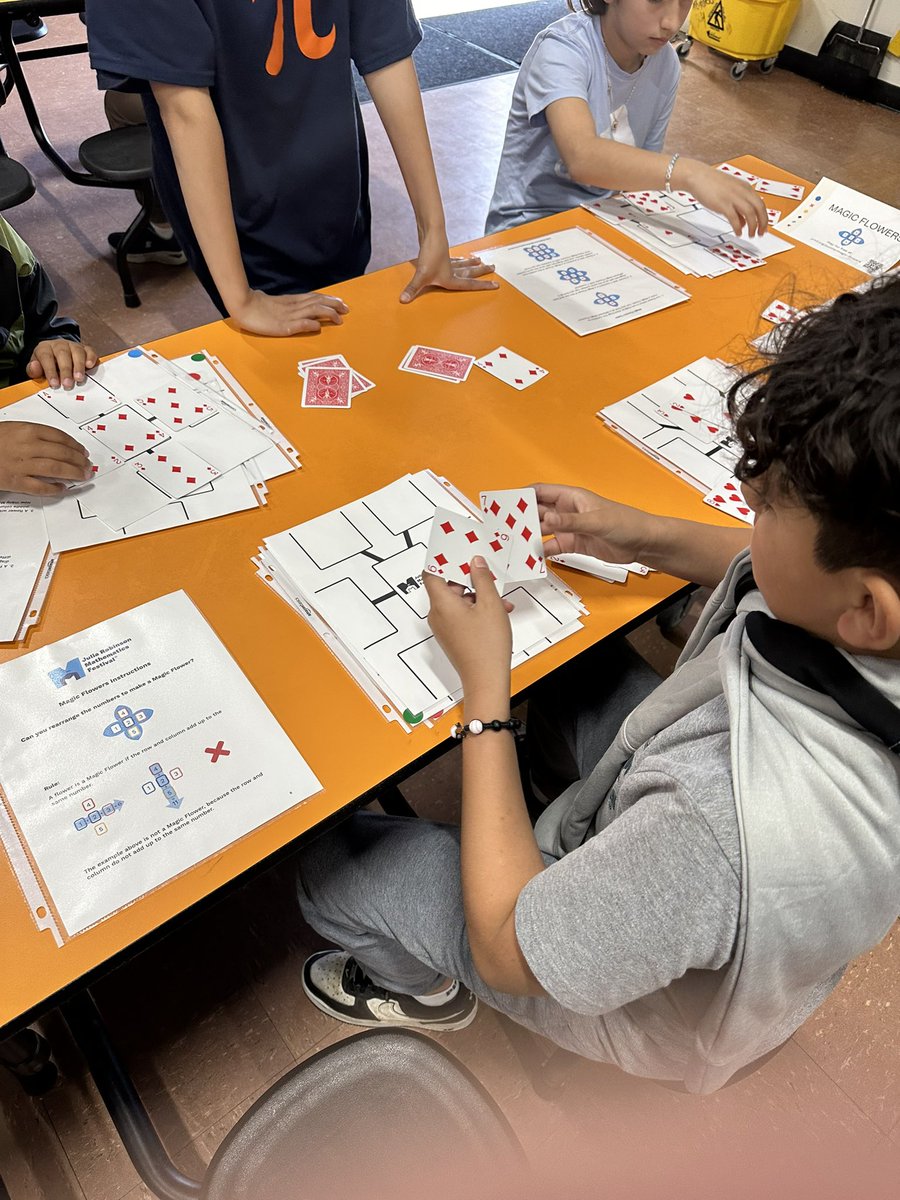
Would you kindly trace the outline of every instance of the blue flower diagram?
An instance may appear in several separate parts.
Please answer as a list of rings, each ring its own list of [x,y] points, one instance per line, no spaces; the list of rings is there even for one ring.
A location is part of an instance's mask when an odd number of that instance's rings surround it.
[[[589,274],[585,271],[576,267],[569,267],[557,271],[559,278],[573,285],[589,281]]]
[[[537,262],[549,261],[559,257],[559,252],[544,242],[539,242],[523,247],[524,252],[532,259]]]
[[[593,303],[596,305],[605,305],[612,308],[616,308],[619,306],[620,294],[597,291]]]
[[[144,724],[153,717],[153,709],[139,709],[135,711],[125,704],[116,707],[114,711],[115,720],[105,727],[102,734],[106,737],[112,737],[122,734],[131,740],[137,741],[142,737]]]
[[[838,232],[838,236],[842,243],[842,246],[846,249],[854,245],[864,245],[865,241],[862,235],[862,230],[860,226],[851,230],[843,230]]]

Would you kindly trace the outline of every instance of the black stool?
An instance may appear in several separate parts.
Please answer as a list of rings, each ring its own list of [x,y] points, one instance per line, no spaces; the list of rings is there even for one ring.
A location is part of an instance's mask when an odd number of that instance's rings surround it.
[[[514,1181],[527,1166],[523,1150],[499,1107],[478,1080],[444,1048],[422,1034],[406,1029],[373,1029],[350,1036],[300,1063],[268,1089],[228,1134],[200,1180],[185,1175],[170,1161],[89,993],[85,992],[63,1003],[62,1013],[87,1063],[105,1105],[131,1159],[146,1186],[161,1200],[313,1200],[324,1195],[357,1195],[363,1187],[374,1198],[411,1195],[410,1182],[436,1200],[455,1200],[459,1196],[496,1196],[500,1189],[488,1186],[495,1181]]]
[[[21,164],[0,152],[0,212],[24,203],[35,194],[35,183],[28,170]]]
[[[116,266],[123,287],[124,301],[127,307],[138,307],[141,303],[134,286],[128,261],[128,252],[148,223],[152,200],[152,151],[150,134],[146,126],[137,126],[102,132],[87,139],[79,146],[79,161],[90,174],[114,187],[133,189],[139,194],[141,208],[123,235],[116,249]]]

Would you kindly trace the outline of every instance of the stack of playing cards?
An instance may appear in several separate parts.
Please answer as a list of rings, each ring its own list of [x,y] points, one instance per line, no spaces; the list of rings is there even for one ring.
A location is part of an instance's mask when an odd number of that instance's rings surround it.
[[[40,514],[53,553],[118,540],[258,507],[266,503],[267,481],[299,467],[297,452],[215,355],[199,352],[171,361],[140,346],[102,364],[84,383],[67,391],[46,389],[0,410],[0,421],[28,421],[59,428],[87,449],[94,477],[85,484],[71,485],[61,497],[24,502]],[[5,526],[8,514],[0,514]]]
[[[342,354],[314,358],[298,361],[298,373],[303,381],[301,407],[308,408],[350,409],[353,398],[376,387],[373,382],[352,368]]]
[[[435,719],[461,699],[461,681],[433,637],[427,622],[429,603],[422,576],[428,565],[444,578],[465,581],[470,560],[478,552],[505,574],[504,594],[515,605],[511,617],[514,666],[581,628],[580,617],[585,611],[577,595],[545,568],[532,493],[485,492],[486,510],[479,513],[461,493],[427,469],[398,479],[370,495],[266,539],[255,560],[258,576],[310,625],[387,719],[399,721],[405,729]]]
[[[399,365],[401,371],[443,380],[453,383],[462,383],[468,378],[475,356],[416,344],[409,349]]]
[[[767,232],[761,235],[737,237],[725,217],[706,208],[689,192],[648,191],[619,194],[583,203],[584,208],[688,275],[715,277],[734,270],[742,271],[765,265],[766,258],[793,248],[790,243]],[[779,219],[780,213],[771,209],[770,219]],[[736,167],[731,173],[742,174]]]
[[[704,494],[704,502],[749,524],[753,522],[753,512],[745,503],[733,471],[741,453],[732,431],[732,425],[726,409],[726,393],[739,376],[735,370],[718,360],[702,358],[597,413],[607,426]]]

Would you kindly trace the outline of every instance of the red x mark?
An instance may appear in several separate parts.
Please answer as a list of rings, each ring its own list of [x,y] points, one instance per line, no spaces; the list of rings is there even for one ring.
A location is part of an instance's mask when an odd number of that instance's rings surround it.
[[[229,756],[231,752],[224,748],[224,743],[221,739],[214,748],[205,748],[205,752],[211,755],[211,760],[214,764],[220,756]]]

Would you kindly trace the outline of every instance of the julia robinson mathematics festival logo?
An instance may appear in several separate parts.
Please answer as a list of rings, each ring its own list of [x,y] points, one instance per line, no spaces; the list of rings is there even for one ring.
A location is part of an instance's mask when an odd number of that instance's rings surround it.
[[[49,678],[57,688],[62,688],[71,680],[77,680],[85,677],[85,671],[80,658],[74,658],[62,667],[57,667],[48,672]]]

